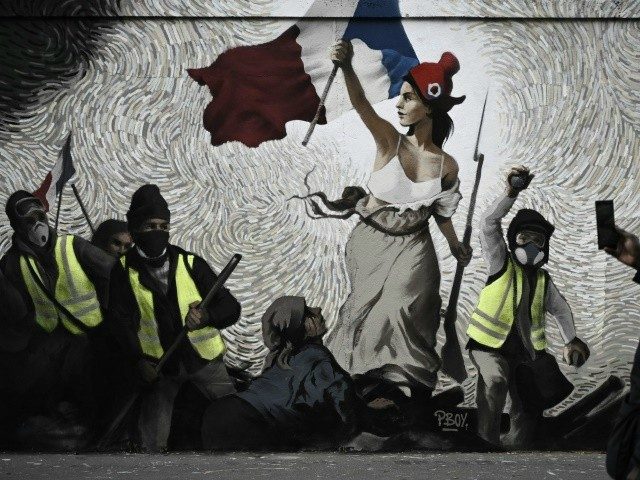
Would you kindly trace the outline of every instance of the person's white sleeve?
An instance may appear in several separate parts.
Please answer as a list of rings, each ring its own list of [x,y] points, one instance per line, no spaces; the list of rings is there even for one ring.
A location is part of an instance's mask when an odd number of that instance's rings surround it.
[[[548,279],[548,286],[545,301],[546,309],[555,319],[559,327],[561,335],[565,344],[568,343],[576,337],[576,333],[573,315],[570,306],[564,297],[559,291],[550,277]]]
[[[506,243],[504,239],[502,227],[502,220],[511,209],[516,199],[503,194],[497,198],[487,209],[483,214],[480,220],[480,241],[483,255],[488,267],[490,276],[499,272],[503,267],[507,257],[508,251]]]

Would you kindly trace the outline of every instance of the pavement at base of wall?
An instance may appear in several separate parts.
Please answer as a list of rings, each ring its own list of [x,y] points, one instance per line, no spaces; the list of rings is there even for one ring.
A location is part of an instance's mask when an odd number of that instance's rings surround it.
[[[352,479],[381,480],[410,479],[449,480],[458,479],[499,480],[510,479],[599,480],[608,478],[604,467],[605,457],[602,453],[569,452],[557,453],[526,452],[512,453],[409,453],[383,454],[317,453],[234,453],[216,454],[194,453],[150,454],[93,454],[89,455],[29,454],[0,453],[0,479],[65,480],[113,479],[162,480],[213,479],[217,480],[256,479],[267,478],[271,480]]]

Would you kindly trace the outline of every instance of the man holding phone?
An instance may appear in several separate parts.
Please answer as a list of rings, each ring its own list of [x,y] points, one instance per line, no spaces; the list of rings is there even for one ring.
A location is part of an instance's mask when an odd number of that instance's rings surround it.
[[[633,279],[636,283],[640,283],[640,241],[637,236],[630,233],[615,226],[615,230],[617,234],[617,244],[613,246],[605,246],[604,250],[622,263],[636,269],[636,274]]]
[[[630,376],[630,391],[624,399],[610,437],[607,452],[607,471],[614,478],[622,478],[628,480],[640,480],[640,444],[636,439],[640,438],[640,347],[636,351]],[[636,274],[633,281],[640,284],[640,241],[637,236],[617,227],[613,226],[617,240],[616,244],[607,246],[602,244],[602,235],[603,222],[601,211],[598,207],[601,202],[596,202],[596,209],[598,225],[599,246],[622,263],[636,269]]]

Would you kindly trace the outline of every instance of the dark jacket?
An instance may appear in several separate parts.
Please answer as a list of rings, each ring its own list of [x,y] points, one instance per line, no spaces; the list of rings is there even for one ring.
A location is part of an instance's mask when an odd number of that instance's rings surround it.
[[[619,479],[626,479],[630,471],[640,468],[640,344],[636,350],[630,377],[630,391],[624,398],[619,412],[614,424],[608,441],[606,463],[607,471],[612,478]]]
[[[636,349],[630,376],[630,391],[624,398],[619,412],[612,429],[607,446],[606,467],[607,471],[612,478],[619,479],[626,479],[630,472],[635,470],[637,474],[640,469],[640,343]],[[640,284],[640,269],[632,280]]]
[[[166,352],[183,327],[183,320],[180,315],[175,280],[175,274],[179,254],[192,255],[179,247],[169,244],[168,249],[169,262],[168,287],[165,295],[149,272],[143,259],[135,248],[126,254],[126,264],[138,271],[141,284],[153,292],[155,314],[161,345]],[[108,322],[111,330],[132,362],[137,362],[144,357],[137,334],[140,324],[140,312],[125,269],[121,267],[113,274],[110,291]],[[240,317],[240,305],[227,288],[222,287],[209,305],[208,310],[211,325],[219,329],[225,328],[235,323]],[[177,374],[181,362],[190,374],[200,369],[208,362],[201,358],[189,342],[184,341],[162,370],[167,374]],[[218,277],[202,258],[195,256],[190,273],[202,298],[204,298]]]
[[[347,437],[357,429],[357,398],[351,378],[337,363],[334,357],[326,347],[320,344],[308,343],[303,346],[289,358],[290,369],[284,369],[276,363],[265,369],[261,375],[252,381],[248,389],[235,395],[247,402],[258,411],[274,431],[303,438],[315,434],[325,434],[337,440]]]
[[[22,276],[19,260],[22,255],[28,255],[36,258],[40,273],[43,280],[50,292],[54,292],[59,272],[55,260],[54,245],[52,241],[49,250],[37,257],[27,244],[14,235],[12,246],[0,260],[0,269],[6,280],[13,288],[9,289],[0,289],[0,304],[13,304],[13,308],[9,310],[3,308],[0,313],[0,349],[13,352],[24,350],[34,334],[47,334],[38,325],[35,320],[35,308]],[[73,242],[74,253],[88,278],[95,286],[98,299],[103,310],[107,308],[109,295],[109,281],[110,275],[116,261],[114,257],[109,255],[82,238],[75,236]],[[15,304],[18,299],[22,301],[22,305]],[[55,232],[51,231],[52,237],[56,238]],[[65,328],[59,324],[58,328]]]

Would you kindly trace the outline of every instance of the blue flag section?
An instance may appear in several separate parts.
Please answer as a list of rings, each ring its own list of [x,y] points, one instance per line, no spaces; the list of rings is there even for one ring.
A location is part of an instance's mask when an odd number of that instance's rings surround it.
[[[399,95],[400,90],[404,77],[411,68],[417,65],[419,61],[402,25],[398,0],[360,0],[343,36],[345,40],[361,39],[368,47],[382,52],[382,62],[387,70],[390,79],[389,98]]]

